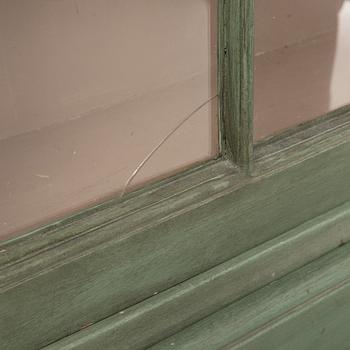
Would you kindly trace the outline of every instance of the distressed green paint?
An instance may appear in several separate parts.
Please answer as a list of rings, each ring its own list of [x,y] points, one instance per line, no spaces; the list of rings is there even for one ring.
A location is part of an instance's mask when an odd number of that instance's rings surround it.
[[[319,256],[348,240],[347,205],[333,209],[350,200],[350,139],[349,116],[344,109],[332,118],[323,118],[257,145],[254,160],[252,154],[252,66],[253,0],[219,0],[219,77],[223,150],[224,157],[128,195],[123,200],[115,199],[1,245],[0,290],[0,345],[6,349],[38,349],[68,336],[73,336],[50,346],[54,349],[64,344],[66,350],[84,344],[85,348],[140,348],[152,344],[226,305]],[[265,322],[278,319],[280,310],[291,310],[280,290],[286,291],[294,305],[302,305],[306,285],[321,290],[328,282],[329,291],[344,280],[343,262],[348,260],[336,252],[335,257],[313,264],[316,275],[303,267],[301,279],[283,279],[278,289],[268,289],[266,294],[253,293],[253,299],[243,299],[232,306],[246,322],[234,323],[238,333],[234,333],[228,316],[204,319],[177,336],[187,347],[189,338],[201,345],[200,349],[213,349],[205,334],[212,334],[212,341],[238,342],[236,346],[245,346],[241,338],[261,329],[261,325],[254,315],[260,315]],[[261,341],[269,348],[273,340],[268,336],[276,334],[279,346],[287,333],[294,329],[286,318],[286,328],[272,327],[264,339],[262,332],[255,346]],[[250,177],[239,171],[231,162],[251,171],[253,159],[255,168]],[[328,228],[333,225],[339,229],[334,233]],[[325,272],[334,274],[327,280]],[[140,329],[144,330],[141,336],[135,335]],[[211,301],[201,303],[202,298]],[[169,346],[168,340],[161,344]]]
[[[120,216],[112,217],[104,224],[93,225],[97,212],[92,211],[92,222],[86,217],[79,217],[62,226],[64,240],[59,244],[54,240],[38,250],[23,247],[22,254],[15,261],[15,254],[1,270],[0,323],[0,337],[6,349],[37,349],[80,330],[88,324],[100,321],[172,287],[225,262],[350,200],[350,165],[348,161],[350,152],[350,130],[346,123],[333,132],[323,132],[320,138],[309,138],[305,130],[296,145],[257,160],[255,177],[245,177],[224,161],[214,162],[187,175],[170,180],[160,186],[139,193],[143,206],[138,206],[137,195],[129,198],[134,207],[129,213],[126,207],[115,205],[115,215],[120,210]],[[113,216],[113,207],[109,207],[104,209]],[[13,329],[22,337],[13,337]],[[15,243],[6,249],[16,249]],[[57,224],[54,229],[59,232]]]
[[[83,330],[49,346],[45,350],[91,350],[101,348],[105,350],[112,349],[118,344],[118,350],[143,349],[165,338],[200,320],[218,310],[294,270],[303,266],[342,244],[350,240],[350,202],[302,225],[280,236],[245,253],[146,300]]]
[[[226,162],[218,160],[208,162],[172,177],[147,186],[137,191],[127,194],[122,199],[116,198],[87,209],[51,224],[5,242],[0,243],[0,272],[3,267],[11,266],[12,263],[28,259],[31,255],[35,255],[42,251],[55,248],[65,242],[84,239],[85,235],[89,235],[89,246],[97,245],[109,240],[112,237],[104,235],[100,237],[89,233],[101,229],[105,226],[129,217],[131,221],[135,221],[138,212],[144,212],[148,219],[154,218],[149,214],[167,215],[169,207],[178,208],[190,202],[190,198],[179,200],[178,197],[187,197],[183,193],[193,195],[200,192],[192,189],[206,187],[208,182],[214,183],[226,175],[234,173],[235,169]],[[162,210],[154,210],[156,205]],[[179,206],[170,205],[178,202]],[[146,208],[152,208],[149,212]],[[95,237],[93,242],[91,236]],[[177,202],[172,201],[177,198]]]
[[[299,157],[301,156],[301,152],[295,150],[298,146],[305,147],[305,143],[308,142],[311,144],[319,144],[318,150],[320,150],[335,146],[334,141],[339,145],[342,141],[347,142],[347,136],[343,137],[340,133],[347,132],[347,127],[350,123],[350,105],[347,105],[318,118],[303,123],[293,128],[258,142],[254,147],[254,159],[257,160],[266,157],[270,157],[282,150],[291,149]],[[326,141],[332,138],[332,144]],[[326,142],[321,142],[322,139]],[[326,133],[328,136],[324,137]]]
[[[222,130],[222,146],[223,154],[230,160],[249,171],[251,166],[253,151],[253,115],[252,111],[253,99],[253,33],[254,27],[253,14],[254,0],[223,0],[219,2],[219,47],[218,51],[220,99],[220,111]]]
[[[180,350],[254,350],[258,349],[281,350],[307,350],[312,349],[331,350],[335,349],[340,350],[349,348],[350,338],[349,328],[350,316],[350,245],[345,246],[335,250],[300,269],[265,287],[189,327],[181,332],[163,341],[150,349],[155,350],[171,349]]]

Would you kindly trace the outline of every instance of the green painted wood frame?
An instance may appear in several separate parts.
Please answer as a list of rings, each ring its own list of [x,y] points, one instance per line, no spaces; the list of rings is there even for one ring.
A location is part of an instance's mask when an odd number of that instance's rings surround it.
[[[222,157],[126,195],[123,199],[117,198],[0,244],[0,344],[5,350],[20,349],[144,349],[159,343],[158,348],[168,348],[169,340],[162,340],[178,332],[185,349],[189,343],[188,333],[196,335],[196,342],[205,339],[204,332],[192,331],[191,325],[203,327],[211,322],[209,315],[214,313],[229,334],[230,327],[235,327],[238,340],[262,324],[254,320],[239,325],[215,312],[225,307],[241,308],[242,316],[249,315],[251,302],[245,296],[280,278],[290,280],[290,273],[312,262],[329,272],[344,259],[342,246],[349,241],[350,202],[350,113],[348,108],[343,108],[272,138],[253,147],[252,136],[253,0],[219,0],[219,84]],[[343,268],[337,277],[327,285],[328,290],[350,277],[350,272]],[[264,307],[284,297],[273,292],[270,300],[264,295],[256,307]],[[305,294],[299,293],[293,299],[296,305],[305,305]],[[296,278],[285,288],[302,288]],[[325,261],[321,257],[329,252],[337,257]],[[316,286],[323,286],[324,280],[315,276]],[[291,306],[287,303],[280,303],[278,311]],[[232,345],[235,337],[223,337]],[[265,322],[276,315],[266,313]]]
[[[218,55],[219,75],[220,116],[222,133],[221,138],[222,152],[225,157],[249,172],[252,163],[253,151],[253,48],[254,16],[254,0],[241,0],[229,1],[223,0],[219,2],[219,30],[218,41],[219,45]]]

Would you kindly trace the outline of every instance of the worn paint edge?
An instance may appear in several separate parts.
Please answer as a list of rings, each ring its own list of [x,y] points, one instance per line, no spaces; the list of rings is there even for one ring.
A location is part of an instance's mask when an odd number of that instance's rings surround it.
[[[181,208],[194,204],[201,205],[197,195],[199,191],[207,191],[209,200],[214,200],[218,196],[224,196],[256,181],[287,169],[326,152],[350,142],[350,113],[344,114],[340,113],[330,118],[322,118],[311,123],[308,128],[296,128],[286,143],[285,139],[277,139],[272,142],[260,147],[255,160],[254,170],[251,177],[242,176],[238,169],[227,161],[220,159],[212,161],[177,175],[173,177],[148,186],[143,189],[130,194],[123,200],[116,198],[90,208],[14,239],[0,243],[0,269],[29,260],[33,260],[46,252],[66,244],[78,244],[106,226],[126,219],[133,221],[141,214],[147,218],[156,211],[162,212],[164,216]],[[111,237],[100,236],[98,240],[91,240],[90,245],[96,247],[104,242],[108,241]],[[228,180],[230,188],[223,185]],[[178,206],[172,205],[175,200]]]
[[[254,0],[221,0],[219,3],[219,14],[218,23],[219,27],[218,46],[218,80],[220,104],[221,146],[223,155],[239,166],[245,171],[249,173],[252,164],[253,148],[253,59],[254,7]]]
[[[0,269],[35,257],[40,254],[58,247],[67,242],[78,241],[93,232],[101,229],[106,226],[127,218],[131,220],[141,212],[152,212],[157,205],[166,208],[169,202],[173,201],[180,197],[193,197],[202,187],[207,188],[229,175],[234,176],[238,174],[237,168],[233,166],[227,161],[220,159],[212,160],[171,177],[156,183],[150,184],[141,189],[126,195],[122,199],[117,197],[64,218],[9,240],[0,242]]]
[[[331,302],[338,293],[346,293],[347,298],[343,298],[344,302],[350,295],[350,244],[346,245],[336,249],[316,260],[251,294],[186,328],[174,335],[163,340],[148,349],[157,350],[169,349],[182,350],[209,350],[213,349],[232,350],[256,349],[257,344],[261,344],[261,337],[268,335],[271,340],[269,349],[280,349],[275,331],[279,332],[282,347],[284,336],[283,330],[277,330],[282,324],[287,330],[291,322],[298,319],[302,320],[303,315],[315,309],[318,319],[322,314],[317,314],[317,307],[324,302]],[[343,324],[334,317],[331,321],[345,332],[348,328],[348,324]],[[310,332],[310,327],[304,327],[302,331],[307,340],[306,333]],[[303,349],[310,349],[312,342],[312,337],[308,342]],[[332,334],[335,345],[337,338],[336,334]],[[329,315],[322,315],[326,319]]]
[[[0,277],[3,281],[2,294],[0,300],[6,312],[1,320],[7,325],[15,324],[22,333],[21,342],[26,346],[30,344],[38,348],[77,331],[87,323],[99,321],[152,296],[155,291],[160,292],[209,269],[229,259],[349,200],[350,194],[348,183],[350,168],[348,161],[350,130],[346,124],[335,133],[323,134],[322,138],[313,144],[306,140],[304,146],[297,151],[289,149],[278,154],[278,161],[282,160],[282,165],[274,166],[276,159],[267,157],[262,164],[269,166],[254,177],[248,177],[229,169],[214,178],[201,177],[199,187],[193,182],[189,189],[168,198],[168,202],[162,201],[121,220],[87,232],[82,236],[62,243],[3,269]],[[17,346],[19,340],[6,335],[14,326],[1,327],[7,346]],[[31,312],[24,313],[16,306],[27,307],[31,295],[40,295],[41,300],[34,298],[30,305]],[[61,306],[55,310],[55,318],[49,318],[57,298],[56,291],[60,293]],[[96,289],[96,281],[104,283],[103,276],[107,277],[109,289]],[[150,244],[158,247],[156,260],[153,251],[149,249]],[[48,317],[52,322],[50,329],[45,329],[44,324]],[[67,310],[70,300],[75,300],[76,308]],[[137,253],[137,259],[129,264],[129,257]],[[152,268],[144,270],[144,261],[152,264]],[[209,166],[204,174],[211,174]],[[124,288],[118,288],[122,282]],[[84,296],[80,291],[84,287]],[[326,145],[326,150],[319,145]],[[172,192],[168,187],[168,195]],[[79,226],[79,219],[75,224]]]
[[[347,203],[296,228],[276,238],[172,288],[112,316],[43,349],[48,350],[66,350],[95,349],[102,345],[104,349],[113,349],[117,343],[119,349],[143,349],[169,336],[269,283],[297,269],[336,248],[343,245],[350,240],[350,203]]]

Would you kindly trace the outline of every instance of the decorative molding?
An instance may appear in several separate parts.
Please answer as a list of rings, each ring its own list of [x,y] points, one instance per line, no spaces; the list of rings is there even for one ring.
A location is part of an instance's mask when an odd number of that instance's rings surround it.
[[[118,343],[118,350],[143,349],[175,333],[260,288],[316,259],[350,240],[350,204],[348,203],[302,225],[274,239],[190,279],[106,319],[49,346],[45,350],[81,350],[101,348],[107,350],[114,349]]]
[[[124,202],[113,201],[14,241],[3,244],[1,249],[7,249],[8,256],[1,268],[0,285],[0,305],[2,312],[0,319],[0,337],[7,350],[22,348],[36,349],[47,345],[72,334],[89,324],[98,322],[147,300],[152,300],[153,293],[161,293],[234,258],[350,200],[350,165],[348,161],[350,152],[350,138],[349,127],[345,124],[335,132],[327,132],[329,125],[323,121],[324,129],[320,137],[309,139],[305,130],[303,142],[298,142],[296,146],[281,150],[275,154],[257,160],[254,176],[247,176],[223,160],[214,161],[206,165],[126,197]],[[336,244],[332,237],[324,247]],[[17,248],[18,241],[22,243],[19,255]],[[22,337],[13,337],[14,330]]]
[[[334,250],[328,254],[296,271],[232,304],[154,346],[148,349],[157,350],[169,349],[184,350],[210,350],[214,349],[231,350],[247,350],[260,349],[279,350],[296,349],[301,350],[318,349],[322,350],[341,349],[347,349],[350,341],[349,325],[350,319],[350,247],[348,244],[343,247]]]
[[[218,81],[220,101],[221,137],[223,155],[242,168],[249,173],[252,164],[253,150],[253,45],[254,19],[254,0],[223,0],[219,2],[219,27],[218,50],[218,64],[219,66]]]

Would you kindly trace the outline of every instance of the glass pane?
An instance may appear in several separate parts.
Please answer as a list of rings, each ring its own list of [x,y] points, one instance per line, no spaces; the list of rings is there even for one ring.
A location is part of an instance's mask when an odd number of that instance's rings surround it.
[[[129,186],[128,191],[149,181],[163,177],[215,156],[218,152],[216,102],[216,70],[216,1],[190,0],[72,0],[58,1],[36,0],[0,0],[0,201],[0,238],[4,239],[125,191],[126,181],[148,154],[188,116],[195,112],[157,151],[145,164]]]
[[[259,140],[288,128],[309,120],[350,103],[350,0],[255,0],[255,114],[254,119],[255,125],[254,140]]]

